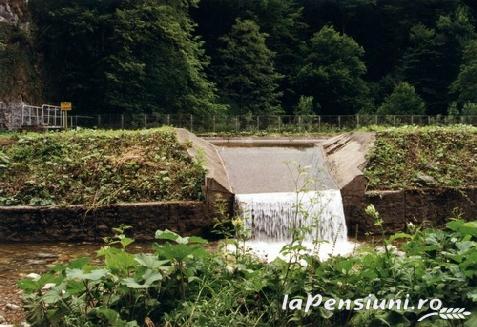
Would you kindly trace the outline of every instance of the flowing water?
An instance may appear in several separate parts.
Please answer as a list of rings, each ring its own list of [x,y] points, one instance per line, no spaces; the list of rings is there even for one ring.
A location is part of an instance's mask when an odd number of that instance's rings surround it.
[[[301,193],[276,193],[242,194],[236,195],[236,201],[240,211],[246,221],[246,226],[252,233],[252,239],[246,242],[245,246],[261,257],[267,260],[272,260],[278,257],[286,258],[281,252],[282,248],[291,242],[294,228],[304,230],[304,240],[303,244],[310,252],[312,251],[323,260],[336,255],[349,255],[354,250],[356,245],[347,240],[347,231],[340,191],[338,190],[324,190]]]
[[[305,240],[312,241],[317,239],[332,242],[347,241],[347,231],[340,191],[336,190],[325,190],[299,193],[270,193],[248,194],[237,194],[236,200],[246,221],[246,225],[252,232],[253,239],[260,241],[291,241],[293,229],[306,227],[310,229],[305,232]]]
[[[281,256],[280,252],[283,247],[291,242],[293,231],[297,229],[305,231],[303,245],[314,251],[323,261],[333,255],[348,255],[354,250],[355,244],[347,241],[347,229],[341,195],[328,170],[320,147],[314,147],[224,147],[219,150],[228,172],[232,188],[236,195],[236,204],[245,221],[246,228],[251,231],[252,237],[245,245],[258,255],[268,260]],[[301,185],[307,185],[311,191],[297,192]],[[306,174],[302,174],[302,167],[306,167]]]

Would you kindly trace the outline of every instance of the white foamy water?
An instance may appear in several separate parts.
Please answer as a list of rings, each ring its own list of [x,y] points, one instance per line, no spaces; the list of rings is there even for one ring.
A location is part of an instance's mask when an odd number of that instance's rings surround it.
[[[340,190],[330,190],[302,192],[243,194],[237,194],[236,199],[239,209],[246,222],[246,227],[252,231],[252,239],[245,244],[259,256],[271,260],[279,256],[281,248],[292,240],[293,229],[306,227],[309,231],[305,235],[304,245],[310,249],[319,248],[318,256],[324,260],[333,255],[345,255],[352,252],[355,245],[347,240],[347,230]],[[312,246],[314,241],[325,241],[317,247]]]
[[[346,241],[338,241],[334,244],[327,242],[321,243],[318,247],[309,241],[305,241],[302,245],[307,248],[308,253],[312,253],[320,258],[322,262],[333,256],[346,256],[351,254],[355,250],[358,245],[355,243],[345,240]],[[289,257],[280,253],[283,247],[290,243],[284,242],[269,242],[250,240],[245,243],[245,247],[253,252],[257,256],[267,261],[272,261],[276,258],[281,258],[287,261]],[[228,248],[233,251],[235,247]]]

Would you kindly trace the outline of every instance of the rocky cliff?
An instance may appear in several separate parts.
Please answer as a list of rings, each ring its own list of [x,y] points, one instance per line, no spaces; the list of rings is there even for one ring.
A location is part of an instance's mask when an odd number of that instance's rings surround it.
[[[31,19],[28,10],[28,0],[0,0],[0,102],[9,103],[17,103],[22,101],[26,102],[35,103],[41,102],[41,85],[39,64],[38,57],[35,50],[32,34],[32,28]]]

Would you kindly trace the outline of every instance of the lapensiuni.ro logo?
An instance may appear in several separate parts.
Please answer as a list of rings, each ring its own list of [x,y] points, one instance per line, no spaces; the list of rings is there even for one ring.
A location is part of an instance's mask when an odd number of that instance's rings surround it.
[[[329,298],[325,300],[321,294],[312,295],[308,293],[305,298],[301,297],[290,298],[287,293],[283,298],[282,310],[303,310],[307,312],[315,308],[322,306],[326,310],[332,311],[337,310],[352,310],[356,311],[369,310],[375,310],[418,311],[426,310],[426,313],[417,320],[422,321],[428,318],[435,317],[447,320],[459,320],[466,319],[471,313],[464,308],[456,307],[445,307],[442,301],[436,298],[428,299],[419,299],[416,304],[412,304],[408,293],[404,299],[378,299],[371,294],[364,298],[354,299],[339,299]]]

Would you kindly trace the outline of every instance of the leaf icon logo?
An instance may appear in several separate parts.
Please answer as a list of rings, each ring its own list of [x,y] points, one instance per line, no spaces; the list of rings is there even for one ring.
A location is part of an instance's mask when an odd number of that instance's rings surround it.
[[[468,316],[472,313],[463,308],[442,308],[437,312],[435,312],[429,313],[421,317],[418,321],[422,321],[432,316],[439,316],[439,318],[446,320],[461,320],[466,319],[466,316]]]

